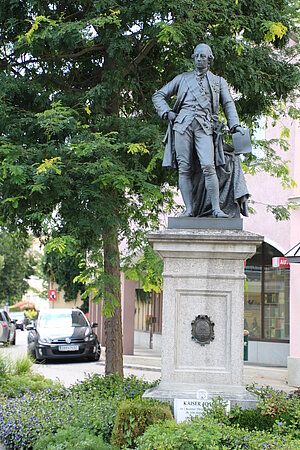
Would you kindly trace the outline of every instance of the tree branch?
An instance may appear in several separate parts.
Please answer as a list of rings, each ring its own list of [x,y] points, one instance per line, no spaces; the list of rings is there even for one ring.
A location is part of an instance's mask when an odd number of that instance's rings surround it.
[[[133,60],[132,66],[137,65],[145,58],[157,42],[157,39],[151,39],[142,49],[138,56]]]

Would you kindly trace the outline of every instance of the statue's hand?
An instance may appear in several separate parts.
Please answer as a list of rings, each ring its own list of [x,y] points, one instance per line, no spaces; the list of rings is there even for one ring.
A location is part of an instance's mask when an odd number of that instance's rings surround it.
[[[245,135],[245,131],[244,130],[241,126],[237,126],[234,130],[234,132],[238,132],[242,134],[243,135]]]
[[[177,116],[175,112],[171,111],[169,111],[168,114],[168,120],[173,122],[176,118],[176,116]]]

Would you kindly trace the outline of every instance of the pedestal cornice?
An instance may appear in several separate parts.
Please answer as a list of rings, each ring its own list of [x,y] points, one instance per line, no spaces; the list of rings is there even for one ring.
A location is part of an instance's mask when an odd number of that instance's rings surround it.
[[[245,231],[240,230],[190,229],[166,229],[148,234],[148,239],[154,250],[162,257],[175,257],[181,255],[185,255],[191,258],[196,258],[203,256],[208,259],[213,258],[234,259],[249,259],[256,251],[257,246],[264,240],[262,236]]]

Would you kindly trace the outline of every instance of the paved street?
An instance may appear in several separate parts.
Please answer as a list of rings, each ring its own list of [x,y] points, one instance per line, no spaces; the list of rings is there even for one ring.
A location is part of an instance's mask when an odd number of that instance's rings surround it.
[[[91,374],[95,373],[104,374],[105,368],[105,356],[104,349],[99,362],[55,362],[39,364],[34,365],[33,370],[51,379],[60,381],[66,386],[72,385],[77,381],[83,380],[87,374]],[[148,381],[153,381],[160,378],[160,371],[161,363],[160,352],[142,347],[135,347],[134,356],[124,355],[124,376],[134,375],[143,378]],[[247,385],[255,383],[259,386],[265,386],[267,385],[290,392],[296,389],[287,385],[287,368],[281,367],[271,367],[261,366],[245,363],[244,368],[244,384]],[[19,331],[17,333],[16,346],[6,348],[0,345],[0,354],[8,354],[12,358],[18,358],[26,355],[26,348],[27,332]]]
[[[59,380],[66,386],[73,384],[77,381],[83,380],[87,374],[91,374],[95,373],[104,374],[105,370],[105,357],[104,352],[101,356],[100,361],[96,362],[77,361],[75,362],[66,361],[62,362],[50,362],[39,364],[34,364],[33,370],[53,380]],[[136,361],[129,361],[126,365],[126,355],[124,358],[124,376],[134,375],[143,378],[147,381],[153,381],[160,378],[160,367],[152,367],[152,370],[147,370],[144,365],[140,367],[137,367]],[[12,359],[16,359],[27,355],[27,331],[17,331],[16,346],[4,347],[0,345],[0,354],[8,355]],[[152,358],[147,358],[148,365]],[[145,363],[144,359],[142,362]]]

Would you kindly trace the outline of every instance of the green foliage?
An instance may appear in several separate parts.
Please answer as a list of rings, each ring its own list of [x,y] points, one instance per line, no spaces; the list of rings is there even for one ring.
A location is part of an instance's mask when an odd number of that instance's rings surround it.
[[[224,76],[240,95],[236,105],[244,122],[255,127],[256,117],[274,110],[278,101],[283,102],[296,89],[299,78],[297,67],[290,62],[297,49],[288,45],[290,33],[296,31],[297,3],[280,0],[276,3],[218,1],[213,3],[188,0],[168,3],[158,2],[134,3],[127,0],[115,9],[109,2],[89,1],[51,3],[31,1],[22,3],[18,10],[14,1],[6,0],[0,6],[0,24],[2,32],[4,53],[0,69],[0,107],[1,219],[15,225],[30,226],[36,233],[57,238],[72,237],[82,252],[98,250],[97,244],[108,224],[117,226],[120,241],[125,238],[131,251],[144,249],[145,232],[158,226],[158,213],[170,210],[173,200],[168,183],[175,186],[177,176],[161,169],[163,124],[158,119],[151,102],[153,92],[178,73],[191,68],[191,54],[194,46],[200,41],[208,42],[214,50],[214,72]],[[272,160],[267,153],[257,164],[266,166],[262,169],[272,171]]]
[[[45,390],[34,393],[29,392],[21,397],[16,397],[8,402],[7,399],[1,399],[0,418],[1,427],[0,432],[0,440],[6,445],[15,448],[30,448],[33,442],[37,440],[39,436],[45,433],[55,433],[58,429],[67,427],[69,425],[86,430],[88,430],[96,435],[102,434],[104,439],[109,441],[115,418],[118,404],[116,400],[102,400],[93,393],[83,392],[79,392],[73,393],[72,390],[67,390],[62,388],[58,391]]]
[[[211,419],[201,420],[196,419],[189,422],[183,422],[177,425],[175,422],[167,421],[161,424],[156,424],[149,427],[143,436],[137,439],[137,448],[140,450],[153,450],[154,448],[158,450],[193,449],[208,449],[215,450],[219,448],[219,444],[221,440],[222,429],[216,420]]]
[[[284,37],[288,30],[286,26],[279,22],[275,23],[276,22],[266,21],[264,24],[263,29],[265,32],[265,41],[269,43],[270,42],[275,42],[278,37],[280,40]]]
[[[32,359],[27,356],[28,357],[23,357],[19,358],[15,361],[14,372],[17,375],[21,375],[29,373],[33,364]]]
[[[147,399],[135,399],[133,400],[127,400],[122,402],[119,407],[118,410],[115,423],[112,434],[112,444],[120,448],[134,448],[137,437],[141,436],[145,432],[146,428],[153,424],[173,419],[169,404],[159,402]]]
[[[220,423],[215,419],[208,417],[203,418],[196,418],[188,422],[177,423],[168,421],[161,424],[150,426],[146,431],[143,436],[137,439],[137,450],[173,450],[177,449],[196,450],[210,450],[239,448],[243,449],[260,450],[263,448],[288,450],[297,449],[300,441],[287,436],[283,437],[267,431],[249,431],[238,426],[231,426]]]
[[[229,414],[229,419],[231,424],[238,424],[242,428],[250,430],[272,430],[273,427],[276,421],[276,419],[262,413],[262,411],[259,407],[255,409],[247,409],[243,410],[238,407],[233,407]]]
[[[203,417],[209,417],[213,419],[215,419],[219,422],[224,423],[229,423],[229,420],[227,416],[227,410],[226,410],[228,402],[224,401],[221,397],[218,397],[213,399],[211,403],[204,405]]]
[[[163,261],[154,251],[148,244],[144,249],[143,255],[139,258],[136,264],[132,267],[126,270],[126,279],[138,280],[140,281],[145,292],[150,292],[153,290],[156,292],[161,292],[163,285],[162,273],[163,271]]]
[[[11,398],[30,392],[34,393],[46,388],[57,388],[58,383],[55,383],[41,375],[32,373],[31,369],[33,362],[29,357],[20,358],[14,361],[0,355],[0,387],[1,395]]]
[[[30,276],[34,274],[34,269],[36,265],[36,262],[32,254],[29,253],[31,243],[31,239],[28,235],[17,232],[15,233],[10,233],[6,230],[2,228],[0,231],[0,254],[1,258],[0,273],[0,282],[1,286],[0,303],[4,303],[8,300],[10,304],[20,301],[23,294],[29,287],[27,280]]]
[[[255,385],[251,385],[253,386],[248,387],[248,390],[258,395],[259,400],[258,401],[258,407],[260,408],[263,415],[269,416],[273,417],[287,411],[287,405],[290,399],[289,395],[288,395],[283,391],[279,390],[275,390],[275,389],[269,386],[260,389],[255,387]]]
[[[0,442],[13,448],[31,448],[32,443],[45,434],[54,434],[60,429],[64,429],[70,426],[97,436],[102,435],[105,442],[109,442],[120,402],[124,399],[138,397],[151,385],[134,377],[124,378],[117,375],[106,377],[95,375],[68,388],[59,387],[43,390],[36,393],[28,392],[25,395],[8,400],[5,396],[0,398]]]
[[[53,388],[55,389],[56,383],[52,382],[52,380],[45,379],[45,377],[39,374],[26,374],[16,375],[6,380],[5,384],[1,388],[2,394],[10,398],[27,393],[37,393],[44,389]]]
[[[273,429],[276,434],[287,435],[300,440],[300,400],[298,394],[288,394],[283,391],[276,390],[269,386],[262,388],[257,388],[251,385],[248,389],[255,393],[259,397],[258,408],[264,418],[260,422],[273,423]]]
[[[82,268],[79,267],[80,261],[80,255],[76,255],[58,251],[52,251],[45,254],[43,270],[51,281],[55,282],[59,285],[59,289],[64,289],[64,297],[65,301],[74,301],[77,297],[78,293],[82,294],[85,290],[84,284],[75,281],[75,278],[80,275]],[[85,260],[83,260],[84,264]]]
[[[96,436],[86,429],[84,430],[70,425],[63,429],[60,429],[54,434],[51,433],[42,435],[36,442],[33,447],[33,450],[96,450],[110,450],[112,447],[108,444],[103,442],[103,439],[101,435]]]
[[[155,385],[155,383],[150,383],[138,378],[134,376],[131,376],[124,378],[117,374],[106,376],[102,376],[97,374],[89,375],[81,382],[73,386],[72,391],[81,391],[92,392],[98,395],[103,399],[116,398],[120,401],[122,400],[136,398],[141,398],[144,392]]]
[[[118,448],[136,448],[141,450],[210,449],[225,449],[242,448],[254,450],[265,448],[284,450],[299,449],[300,439],[300,400],[297,392],[288,395],[282,391],[277,391],[269,387],[263,388],[249,387],[258,397],[259,407],[254,410],[244,410],[234,406],[228,414],[225,413],[225,402],[219,398],[213,401],[202,417],[178,424],[173,420],[164,420],[172,417],[168,405],[141,399],[143,392],[152,385],[134,377],[123,378],[116,374],[108,377],[96,375],[87,377],[84,381],[67,388],[56,385],[50,389],[28,392],[20,396],[18,390],[11,399],[3,395],[3,389],[7,380],[18,377],[16,371],[28,373],[30,364],[24,360],[14,369],[0,358],[0,440],[9,448],[20,448],[57,449],[69,449],[72,443],[74,448],[107,448],[103,442],[109,443],[112,437]],[[164,422],[150,425],[160,418]],[[77,442],[73,442],[74,436],[78,437]]]

